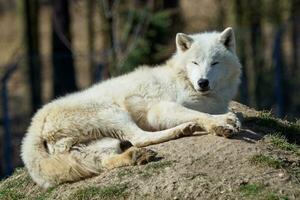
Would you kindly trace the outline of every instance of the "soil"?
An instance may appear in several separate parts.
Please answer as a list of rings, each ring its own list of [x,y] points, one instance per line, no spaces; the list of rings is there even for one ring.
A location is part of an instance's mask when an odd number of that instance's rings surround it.
[[[260,116],[258,112],[235,102],[231,104],[231,109],[237,113],[243,122],[243,128],[241,133],[229,139],[211,135],[203,135],[187,137],[147,147],[158,152],[157,159],[145,165],[125,167],[106,171],[95,177],[73,183],[68,183],[46,190],[39,188],[31,179],[23,168],[17,170],[15,174],[0,183],[0,199],[118,199],[242,199],[300,199],[300,161],[299,146],[294,145],[293,151],[288,149],[283,150],[272,145],[262,128],[258,128],[259,124],[249,118]],[[276,160],[279,164],[275,166],[272,160],[254,162],[253,157],[262,155]],[[272,127],[268,127],[268,132],[272,131]]]

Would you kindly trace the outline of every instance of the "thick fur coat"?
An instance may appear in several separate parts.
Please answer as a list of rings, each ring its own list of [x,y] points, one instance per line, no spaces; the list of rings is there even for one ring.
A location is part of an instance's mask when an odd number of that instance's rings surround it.
[[[163,65],[155,67],[142,66],[133,72],[95,85],[83,91],[68,95],[48,103],[37,112],[33,118],[22,144],[22,158],[31,176],[36,183],[45,188],[65,182],[75,181],[98,174],[107,169],[129,165],[142,164],[154,157],[155,153],[142,147],[167,141],[185,135],[191,135],[197,132],[202,131],[227,137],[239,131],[240,124],[235,115],[227,112],[228,104],[236,93],[240,80],[241,67],[235,52],[235,40],[232,28],[228,28],[221,32],[211,32],[189,35],[178,33],[176,37],[177,52]],[[133,146],[127,149],[122,148],[121,142],[129,141]]]

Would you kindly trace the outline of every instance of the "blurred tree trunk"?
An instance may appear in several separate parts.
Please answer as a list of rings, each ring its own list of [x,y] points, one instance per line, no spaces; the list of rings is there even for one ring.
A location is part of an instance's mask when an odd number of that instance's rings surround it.
[[[225,18],[227,17],[225,7],[226,1],[222,0],[217,0],[218,10],[216,22],[217,22],[217,28],[221,30],[225,29],[224,28],[225,23],[227,19]]]
[[[174,33],[183,31],[182,29],[183,23],[183,19],[181,17],[180,11],[179,0],[173,0],[171,1],[167,0],[163,0],[163,9],[168,9],[166,10],[172,11],[171,14],[172,21],[172,25],[171,25],[174,32]],[[172,42],[174,41],[170,38]]]
[[[103,0],[99,2],[100,10],[100,21],[101,33],[100,33],[102,41],[101,40],[102,46],[101,48],[105,55],[103,55],[103,62],[104,64],[107,68],[107,75],[108,77],[117,75],[118,73],[116,69],[116,56],[113,46],[114,48],[113,33],[113,26],[112,28],[113,22],[113,14],[112,12],[114,0]]]
[[[299,75],[295,75],[300,73],[300,65],[299,61],[300,53],[300,7],[300,1],[298,0],[292,0],[291,5],[290,16],[291,14],[291,24],[292,28],[291,33],[291,40],[292,48],[291,46],[292,52],[292,67],[290,71],[290,80],[292,80],[292,84],[290,86],[290,92],[292,92],[291,96],[290,98],[292,102],[292,106],[289,107],[293,109],[293,108],[297,106],[300,107],[300,103],[299,92],[300,82],[298,81],[299,79]],[[300,109],[299,108],[297,112],[298,116],[300,113]],[[294,109],[289,111],[294,112]]]
[[[74,63],[73,58],[71,41],[70,24],[69,1],[67,0],[52,0],[53,11],[52,16],[52,52],[53,74],[53,88],[55,97],[63,95],[77,90],[75,75]]]
[[[93,83],[96,81],[97,77],[97,68],[94,57],[95,49],[94,40],[95,36],[94,29],[95,24],[94,24],[95,4],[96,3],[95,0],[88,0],[86,1],[87,5],[87,26],[88,36],[87,40],[88,44],[89,65],[90,69],[90,74],[91,82]]]
[[[255,25],[253,22],[252,17],[255,17],[255,11],[249,8],[257,3],[250,1],[240,1],[242,11],[242,18],[243,16],[242,24],[241,26],[244,31],[243,32],[243,37],[245,48],[244,46],[245,54],[245,60],[244,69],[247,76],[248,104],[252,107],[256,107],[256,66],[254,65],[253,50],[253,41],[252,37],[255,33],[253,29]]]
[[[120,61],[122,59],[125,46],[124,42],[125,38],[125,33],[124,35],[125,30],[129,30],[127,29],[132,26],[132,23],[128,24],[127,19],[131,22],[133,17],[131,12],[134,10],[134,6],[133,1],[118,1],[118,3],[115,9],[113,14],[114,16],[114,24],[112,24],[113,28],[114,45],[115,53],[117,61]],[[119,70],[118,62],[117,62],[116,66]],[[128,15],[131,15],[129,19]]]
[[[177,0],[168,1],[170,0],[163,0],[163,8],[170,9],[174,8],[177,9],[179,5],[179,1]]]
[[[241,103],[248,105],[249,104],[248,83],[247,69],[246,60],[246,49],[245,51],[246,43],[246,32],[244,28],[242,27],[245,27],[245,13],[243,9],[243,1],[241,0],[234,0],[232,1],[233,5],[233,16],[235,25],[239,31],[240,33],[241,34],[237,34],[237,52],[240,59],[241,63],[243,66],[242,75],[241,79],[242,79],[240,87],[240,99]]]
[[[42,103],[41,94],[41,65],[39,45],[39,32],[38,34],[39,25],[38,21],[39,17],[39,0],[26,0],[23,2],[24,24],[24,35],[26,47],[27,64],[29,69],[29,73],[30,87],[31,96],[32,114],[40,107]]]
[[[292,31],[292,35],[291,40],[292,38],[292,42],[293,48],[292,46],[293,60],[293,67],[291,71],[292,74],[295,74],[299,68],[300,66],[299,60],[300,54],[300,1],[298,0],[292,0],[291,7],[291,13]]]
[[[264,97],[264,93],[260,93],[265,91],[263,80],[263,72],[264,68],[263,61],[263,50],[261,47],[263,46],[262,33],[261,18],[262,20],[262,1],[260,0],[253,0],[249,1],[249,6],[247,6],[250,11],[248,12],[250,12],[248,16],[250,27],[250,56],[252,62],[252,66],[251,66],[253,74],[252,77],[251,91],[252,101],[252,105],[257,107],[260,108],[260,102],[262,102]]]
[[[276,33],[273,48],[273,63],[275,78],[274,83],[275,81],[275,91],[276,113],[278,117],[284,117],[286,111],[287,105],[290,101],[288,96],[289,92],[288,81],[285,81],[285,77],[284,62],[282,54],[282,48],[283,34],[285,30],[284,31],[285,28],[282,23],[282,13],[280,1],[275,1],[271,4],[270,9],[269,16],[271,20],[273,23],[273,28]]]

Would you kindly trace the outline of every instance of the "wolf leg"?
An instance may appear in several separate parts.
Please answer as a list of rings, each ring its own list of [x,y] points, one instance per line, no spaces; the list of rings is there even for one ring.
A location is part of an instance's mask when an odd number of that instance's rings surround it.
[[[148,131],[142,130],[131,117],[130,113],[117,106],[110,104],[106,106],[100,105],[99,107],[93,106],[90,108],[86,106],[84,107],[69,108],[63,107],[54,112],[53,111],[43,120],[44,124],[43,137],[44,137],[50,153],[53,152],[62,153],[66,152],[75,145],[83,143],[86,143],[106,137],[116,138],[116,139],[129,141],[134,145],[140,147],[167,141],[173,139],[175,139],[183,135],[190,135],[199,128],[195,122],[190,122],[184,123],[166,130],[158,131],[154,134]]]
[[[131,147],[123,152],[120,146],[121,142],[120,140],[112,138],[102,138],[102,139],[93,141],[87,144],[79,144],[72,146],[68,153],[58,153],[52,154],[52,159],[45,160],[40,163],[40,167],[43,170],[44,176],[47,181],[49,185],[56,185],[65,182],[70,182],[93,176],[94,175],[99,174],[104,170],[123,166],[144,164],[150,161],[155,157],[156,153],[152,151],[143,148]]]
[[[153,160],[157,153],[151,150],[145,148],[131,147],[124,152],[120,154],[112,155],[110,155],[103,159],[101,165],[105,168],[110,169],[125,166],[136,165],[140,165],[145,164]]]
[[[38,161],[38,167],[34,170],[28,168],[31,175],[38,184],[46,188],[52,186],[62,183],[67,182],[72,182],[98,174],[103,170],[101,163],[102,160],[109,155],[116,155],[121,152],[120,145],[120,141],[116,139],[108,138],[103,138],[103,139],[95,141],[85,144],[78,144],[73,146],[66,152],[60,153],[58,149],[57,151],[55,146],[51,147],[52,151],[44,158]],[[37,176],[43,182],[35,180]]]
[[[109,169],[125,166],[133,165],[137,165],[144,164],[150,161],[154,158],[156,154],[154,151],[150,150],[144,148],[130,147],[124,151],[122,151],[121,146],[121,141],[117,139],[111,138],[102,138],[104,139],[94,141],[89,144],[85,145],[76,145],[71,148],[71,154],[77,161],[81,165],[85,168],[87,172],[96,174],[102,171],[104,168]]]
[[[68,152],[71,147],[78,144],[87,143],[107,137],[115,138],[121,140],[127,140],[132,137],[132,132],[138,134],[138,133],[142,134],[143,131],[137,127],[128,112],[113,104],[100,104],[102,105],[94,104],[79,105],[70,107],[66,105],[62,106],[52,105],[47,106],[37,113],[33,120],[30,132],[39,132],[49,153],[63,153]],[[37,125],[42,128],[36,129]]]
[[[186,122],[196,122],[201,127],[203,131],[206,131],[221,136],[228,137],[237,132],[238,132],[241,125],[238,119],[234,114],[230,112],[226,114],[216,115],[212,115],[205,113],[199,112],[185,107],[173,102],[159,102],[159,103],[152,105],[148,111],[146,117],[148,125],[155,129],[161,130],[170,128]]]

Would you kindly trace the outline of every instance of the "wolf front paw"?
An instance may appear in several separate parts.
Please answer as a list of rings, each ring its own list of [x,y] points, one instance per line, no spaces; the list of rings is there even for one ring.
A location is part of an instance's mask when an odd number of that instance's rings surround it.
[[[237,116],[234,113],[230,112],[226,114],[225,117],[226,123],[232,126],[239,131],[241,128],[241,123]]]
[[[227,138],[232,136],[240,131],[241,125],[241,124],[239,120],[234,113],[228,113],[224,115],[215,116],[215,123],[210,126],[209,131],[210,132],[216,135],[225,137]]]
[[[147,163],[153,161],[155,157],[158,154],[154,151],[149,149],[144,148],[130,147],[132,148],[128,150],[130,151],[129,153],[131,156],[132,161],[133,165],[142,165]]]
[[[225,137],[227,138],[232,136],[238,132],[238,130],[233,127],[229,125],[217,125],[212,127],[210,132],[211,132],[215,135]]]

